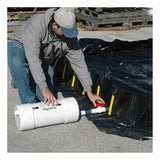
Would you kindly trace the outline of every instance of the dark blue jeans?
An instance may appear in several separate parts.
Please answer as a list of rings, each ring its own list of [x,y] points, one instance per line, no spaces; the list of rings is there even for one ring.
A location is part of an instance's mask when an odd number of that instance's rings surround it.
[[[12,76],[12,78],[18,90],[19,96],[22,104],[29,103],[33,103],[39,101],[43,101],[44,99],[42,92],[40,88],[35,82],[31,74],[28,63],[26,59],[24,48],[23,44],[19,42],[9,42],[8,45],[8,62],[10,70],[10,72]],[[42,67],[44,71],[46,77],[46,81],[49,88],[52,93],[54,94],[53,78],[54,74],[53,67],[49,65],[44,64]]]

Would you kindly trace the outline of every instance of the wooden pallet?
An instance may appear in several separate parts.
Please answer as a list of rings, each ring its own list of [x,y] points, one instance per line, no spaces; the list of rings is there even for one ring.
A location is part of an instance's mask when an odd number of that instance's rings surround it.
[[[152,17],[147,15],[147,13],[145,10],[141,9],[131,9],[131,8],[127,10],[127,8],[121,8],[118,10],[110,8],[76,8],[75,11],[76,16],[78,24],[79,23],[81,23],[87,27],[85,28],[90,28],[93,30],[97,30],[103,28],[125,27],[134,27],[138,26],[141,27],[152,26]]]
[[[24,22],[25,21],[31,17],[32,15],[37,14],[41,14],[45,12],[48,8],[22,8],[20,7],[16,8],[10,7],[12,8],[8,8],[7,13],[7,21],[8,33],[11,32],[12,32],[19,28]]]
[[[15,8],[11,7],[13,8],[8,8],[7,16],[7,20],[10,21],[17,21],[15,20],[20,21],[24,21],[28,19],[34,14],[41,14],[45,12],[48,8]]]
[[[75,8],[75,12],[77,21],[78,22],[78,26],[83,26],[82,28],[86,30],[125,30],[133,28],[137,28],[141,27],[152,26],[152,17],[148,16],[146,11],[142,8],[108,8],[100,7],[96,8],[90,7],[82,7],[78,8]],[[28,19],[34,14],[41,14],[45,12],[48,8],[15,8],[11,7],[13,8],[8,8],[7,18],[8,20],[8,32],[11,32],[21,25],[20,21],[21,22],[22,22]]]

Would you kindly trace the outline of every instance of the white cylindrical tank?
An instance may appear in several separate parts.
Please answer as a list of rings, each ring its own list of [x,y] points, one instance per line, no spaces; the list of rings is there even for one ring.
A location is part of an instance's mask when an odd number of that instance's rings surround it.
[[[14,112],[16,125],[19,130],[26,130],[33,129],[39,127],[52,125],[57,124],[67,123],[74,122],[78,121],[80,117],[80,112],[78,104],[75,98],[71,97],[70,98],[66,98],[62,99],[59,100],[59,104],[55,104],[54,106],[48,106],[43,103],[25,104],[21,105],[17,105]]]

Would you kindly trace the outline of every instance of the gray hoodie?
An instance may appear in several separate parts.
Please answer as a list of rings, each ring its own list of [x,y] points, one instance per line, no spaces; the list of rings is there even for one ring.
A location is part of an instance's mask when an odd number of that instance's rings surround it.
[[[44,72],[41,66],[42,62],[46,60],[50,60],[65,55],[69,61],[73,69],[81,83],[85,91],[87,91],[91,90],[92,81],[85,61],[83,53],[79,46],[79,42],[78,42],[77,38],[71,39],[63,38],[59,38],[56,36],[54,36],[49,32],[48,27],[50,21],[55,10],[54,8],[48,10],[43,14],[39,14],[34,15],[21,26],[18,30],[14,32],[9,36],[9,40],[19,41],[19,42],[23,43],[27,60],[28,61],[31,72],[35,81],[40,87],[41,89],[45,87],[47,87],[46,78],[44,74]]]

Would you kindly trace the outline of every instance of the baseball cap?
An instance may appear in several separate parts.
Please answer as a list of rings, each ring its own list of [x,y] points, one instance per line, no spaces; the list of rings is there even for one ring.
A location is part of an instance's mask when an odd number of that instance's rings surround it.
[[[55,11],[54,15],[54,19],[55,21],[60,27],[61,28],[63,33],[65,37],[69,38],[73,38],[77,37],[78,33],[78,30],[75,19],[75,15],[71,9],[67,8],[59,8],[59,9]]]

